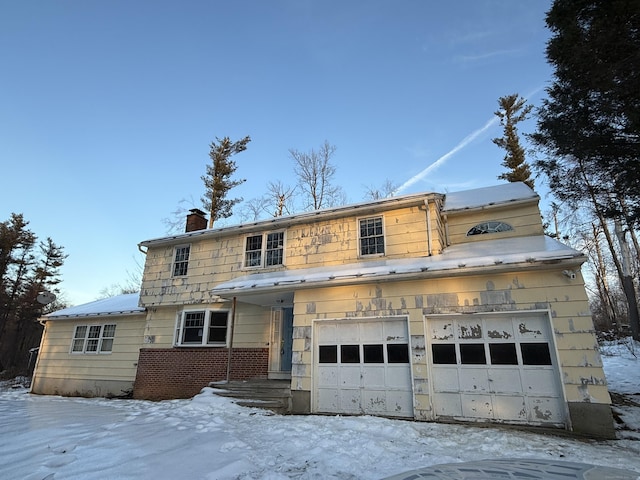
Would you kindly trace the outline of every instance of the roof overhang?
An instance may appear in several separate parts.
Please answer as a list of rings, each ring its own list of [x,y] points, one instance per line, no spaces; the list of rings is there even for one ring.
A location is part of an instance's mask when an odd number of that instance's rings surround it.
[[[200,239],[213,239],[235,234],[244,234],[258,231],[282,229],[297,225],[356,215],[366,215],[391,209],[416,205],[421,207],[427,199],[444,198],[444,195],[435,193],[420,193],[405,196],[388,198],[316,211],[302,213],[294,215],[278,217],[250,223],[212,229],[201,230],[143,241],[138,244],[139,247],[152,247],[166,245],[174,245]]]
[[[360,262],[354,264],[279,271],[267,273],[247,275],[222,283],[210,290],[211,294],[226,298],[238,297],[249,303],[255,303],[263,305],[276,305],[279,299],[292,294],[294,290],[360,284],[376,282],[404,281],[422,279],[479,275],[490,273],[504,273],[512,271],[531,271],[548,269],[555,265],[559,268],[579,267],[586,259],[583,254],[548,237],[537,236],[531,237],[484,241],[450,247],[439,255],[406,259]]]

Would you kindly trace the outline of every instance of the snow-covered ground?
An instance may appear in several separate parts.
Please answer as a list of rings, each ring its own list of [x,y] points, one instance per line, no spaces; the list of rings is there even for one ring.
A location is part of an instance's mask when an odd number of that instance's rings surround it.
[[[9,388],[5,385],[0,391],[0,478],[27,480],[98,479],[256,479],[271,480],[290,479],[377,479],[427,465],[496,458],[539,458],[580,462],[624,468],[640,472],[640,407],[631,405],[613,407],[623,423],[614,442],[577,439],[563,435],[546,435],[519,430],[403,421],[371,417],[311,416],[281,416],[257,409],[241,407],[206,390],[192,399],[157,402],[126,400],[88,399],[30,395],[25,388]],[[623,395],[625,399],[640,403],[640,361],[624,346],[608,345],[603,348],[603,357],[611,391]],[[640,344],[635,344],[635,353],[640,356]]]

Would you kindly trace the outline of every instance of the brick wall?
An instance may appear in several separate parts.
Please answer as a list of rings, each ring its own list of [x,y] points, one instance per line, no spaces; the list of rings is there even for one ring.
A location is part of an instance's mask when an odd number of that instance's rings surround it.
[[[162,349],[144,348],[140,350],[133,396],[137,399],[159,400],[192,397],[211,382],[226,379],[227,368],[228,348],[182,348]],[[268,362],[268,348],[250,348],[246,349],[233,349],[230,380],[241,380],[253,378],[267,378]]]

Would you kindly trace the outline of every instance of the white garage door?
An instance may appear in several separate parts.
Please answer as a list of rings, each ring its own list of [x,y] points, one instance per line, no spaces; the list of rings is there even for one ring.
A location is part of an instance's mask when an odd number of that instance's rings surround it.
[[[432,401],[436,417],[460,420],[483,420],[540,425],[565,426],[565,408],[547,314],[538,312],[525,315],[503,314],[479,315],[465,315],[427,318],[433,396]]]
[[[371,320],[361,320],[319,321],[315,323],[314,333],[315,345],[315,399],[316,411],[322,413],[365,414],[400,417],[413,417],[411,371],[409,356],[409,342],[406,319],[387,318]]]

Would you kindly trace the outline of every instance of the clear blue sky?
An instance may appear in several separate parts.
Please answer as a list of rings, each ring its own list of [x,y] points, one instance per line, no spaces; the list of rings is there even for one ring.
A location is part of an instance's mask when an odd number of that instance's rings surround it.
[[[6,221],[12,212],[23,213],[38,238],[52,237],[70,255],[62,271],[62,289],[71,305],[94,300],[103,288],[123,281],[143,260],[136,243],[166,234],[162,219],[169,217],[183,199],[198,200],[203,193],[202,175],[208,160],[209,144],[215,137],[252,138],[247,151],[235,157],[238,177],[248,181],[231,193],[247,200],[265,193],[268,180],[295,183],[288,151],[316,149],[326,140],[335,146],[336,183],[345,188],[350,202],[363,201],[366,186],[379,186],[386,180],[406,185],[401,193],[454,191],[497,184],[504,153],[490,141],[502,131],[493,120],[498,97],[519,92],[537,106],[553,73],[543,54],[548,35],[543,18],[552,0],[462,0],[449,2],[416,0],[126,1],[22,1],[0,0],[0,221]],[[533,131],[534,122],[526,122],[520,131]]]

